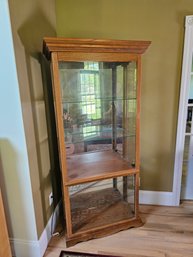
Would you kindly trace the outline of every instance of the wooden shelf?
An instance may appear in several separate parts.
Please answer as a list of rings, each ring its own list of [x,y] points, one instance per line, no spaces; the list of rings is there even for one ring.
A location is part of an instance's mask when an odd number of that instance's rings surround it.
[[[135,217],[134,210],[133,212],[134,206],[130,206],[128,202],[123,200],[122,196],[118,189],[112,188],[108,188],[106,189],[98,190],[91,192],[83,193],[70,198],[71,203],[72,225],[73,233],[77,233],[95,229],[101,227],[105,227],[112,224],[125,220],[131,219]]]
[[[65,98],[63,98],[62,101],[62,103],[69,104],[76,103],[74,104],[83,103],[86,101],[81,100]],[[106,102],[112,101],[112,96],[110,96],[105,98],[103,97],[96,97],[93,99],[89,101],[90,100],[87,100],[88,104],[89,102],[92,103],[93,103],[93,101],[99,100],[103,102],[108,101]],[[114,98],[114,100],[115,102],[120,101],[124,101],[137,100],[135,95],[135,98],[134,96],[130,97],[128,96],[127,98],[119,97]]]
[[[111,151],[102,151],[98,152],[93,152],[87,153],[68,156],[67,159],[68,180],[65,185],[73,185],[81,183],[89,182],[102,179],[128,175],[129,174],[133,174],[139,172],[135,168],[131,166],[128,162],[122,159],[118,153]]]

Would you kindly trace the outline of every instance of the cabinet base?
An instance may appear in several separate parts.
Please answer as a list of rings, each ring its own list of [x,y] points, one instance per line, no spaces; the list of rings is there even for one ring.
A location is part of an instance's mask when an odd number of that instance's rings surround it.
[[[70,247],[80,242],[87,241],[87,240],[99,238],[113,234],[118,232],[124,230],[131,228],[139,227],[143,225],[144,224],[139,216],[138,218],[123,222],[119,224],[112,225],[105,228],[98,229],[91,231],[83,232],[77,235],[73,235],[69,237],[66,236],[66,246],[69,247]]]

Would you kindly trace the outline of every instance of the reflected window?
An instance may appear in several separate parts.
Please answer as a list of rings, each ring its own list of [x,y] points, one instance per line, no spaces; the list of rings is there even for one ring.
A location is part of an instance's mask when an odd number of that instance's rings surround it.
[[[80,70],[80,88],[81,106],[82,114],[83,120],[84,118],[83,124],[88,124],[99,119],[101,119],[101,99],[96,97],[101,95],[100,90],[99,69],[99,63],[95,62],[85,62],[84,65],[84,69]],[[84,137],[87,137],[92,136],[97,134],[96,131],[96,126],[84,126],[83,131]]]

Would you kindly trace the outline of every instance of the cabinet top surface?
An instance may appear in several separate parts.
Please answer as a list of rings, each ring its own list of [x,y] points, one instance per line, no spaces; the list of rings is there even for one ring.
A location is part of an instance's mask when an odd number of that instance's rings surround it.
[[[46,37],[43,41],[43,52],[45,56],[49,59],[50,59],[50,54],[53,52],[82,52],[105,53],[124,53],[139,54],[143,54],[148,47],[150,45],[151,41],[147,41],[125,40],[120,40],[98,39],[88,39],[72,38]]]

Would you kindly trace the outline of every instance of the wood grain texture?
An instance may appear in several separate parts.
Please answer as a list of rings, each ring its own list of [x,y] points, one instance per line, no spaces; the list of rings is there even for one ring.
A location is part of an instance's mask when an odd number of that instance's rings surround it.
[[[10,247],[8,234],[7,229],[5,217],[3,205],[1,193],[1,190],[0,193],[0,257],[11,257],[11,252]]]
[[[110,224],[116,223],[121,221],[130,219],[135,217],[135,213],[134,215],[133,207],[128,204],[128,202],[123,200],[121,194],[118,189],[110,188],[99,190],[93,192],[85,193],[71,197],[71,205],[72,217],[73,233],[91,230],[97,228],[106,227]]]
[[[46,37],[43,41],[43,52],[45,56],[49,59],[50,59],[50,53],[53,52],[86,52],[90,53],[94,52],[109,53],[107,52],[114,53],[116,52],[121,53],[133,53],[140,54],[144,53],[146,49],[147,49],[151,42],[150,41],[146,41],[124,40],[111,40],[95,39],[91,39],[69,38],[56,38]]]
[[[91,231],[80,234],[75,234],[70,238],[66,238],[66,246],[69,247],[73,246],[78,243],[92,239],[100,238],[106,236],[111,235],[120,231],[125,230],[131,228],[136,228],[143,225],[143,224],[140,218],[138,216],[138,218],[122,221],[116,224],[111,224],[110,226],[106,226],[102,229],[99,229],[99,228],[96,230],[91,232]]]
[[[138,172],[138,171],[121,158],[119,154],[112,151],[101,151],[99,152],[95,152],[73,155],[72,155],[67,158],[68,176],[68,181],[64,184],[69,185],[78,184],[84,182],[89,182],[102,179],[116,177],[123,175],[133,174]]]
[[[57,53],[52,53],[52,70],[54,75],[53,76],[53,91],[55,103],[56,123],[57,133],[60,140],[58,141],[60,156],[60,164],[62,172],[62,179],[63,185],[64,197],[63,201],[65,202],[65,213],[67,228],[68,228],[67,232],[69,236],[72,234],[71,216],[70,205],[67,186],[66,188],[65,186],[65,182],[67,179],[66,155],[66,151],[64,143],[65,139],[63,125],[62,113],[61,92],[60,86],[59,71],[58,64]]]
[[[120,232],[110,236],[85,242],[81,243],[69,248],[70,251],[83,252],[97,253],[111,255],[117,255],[125,257],[193,257],[193,202],[184,202],[178,207],[154,206],[144,205],[140,207],[140,215],[145,223],[144,226],[135,229],[131,229]],[[66,249],[66,241],[63,233],[58,237],[52,238],[45,254],[44,257],[58,257],[61,250]]]
[[[142,74],[141,69],[141,56],[138,56],[137,69],[137,102],[136,124],[136,157],[136,164],[135,164],[137,169],[139,169],[140,165],[140,121],[141,103],[141,78]]]
[[[92,56],[90,52],[86,53],[88,52],[58,52],[58,60],[61,61],[75,61],[77,62],[82,61],[86,61],[105,62],[122,62],[135,61],[137,60],[137,54],[123,53],[116,53],[118,52],[108,53],[94,52],[93,51]]]
[[[51,59],[53,75],[53,91],[55,104],[56,122],[57,132],[59,143],[60,161],[63,184],[64,201],[66,221],[68,242],[70,244],[95,237],[98,237],[116,232],[129,227],[138,226],[142,224],[138,216],[138,190],[139,184],[137,180],[135,187],[135,219],[131,218],[124,219],[115,223],[113,222],[104,227],[99,226],[98,229],[81,234],[81,239],[77,233],[73,235],[72,226],[71,207],[69,197],[68,187],[72,185],[111,178],[115,178],[119,176],[126,176],[130,174],[138,174],[139,172],[139,156],[136,157],[137,163],[136,167],[132,166],[132,164],[125,161],[116,153],[106,151],[106,152],[85,153],[85,154],[67,156],[65,146],[65,137],[64,133],[62,109],[63,109],[61,93],[59,70],[59,61],[85,61],[90,60],[94,61],[119,62],[139,61],[138,66],[138,75],[141,76],[141,67],[140,56],[147,49],[151,41],[112,40],[90,39],[54,38],[45,38],[43,44],[43,52],[47,59]],[[137,125],[136,144],[139,144],[139,112],[138,110],[136,123]],[[113,69],[113,78],[114,83],[116,80],[116,70]],[[114,90],[113,99],[116,97],[116,92],[115,87],[116,83],[112,84]],[[139,147],[136,147],[136,154],[139,155]],[[140,78],[138,78],[138,87],[140,84]],[[114,142],[114,150],[116,147],[116,142]],[[140,90],[138,90],[138,97],[140,93]],[[139,107],[139,99],[138,101],[137,107]],[[139,176],[137,175],[136,178],[138,181]]]

